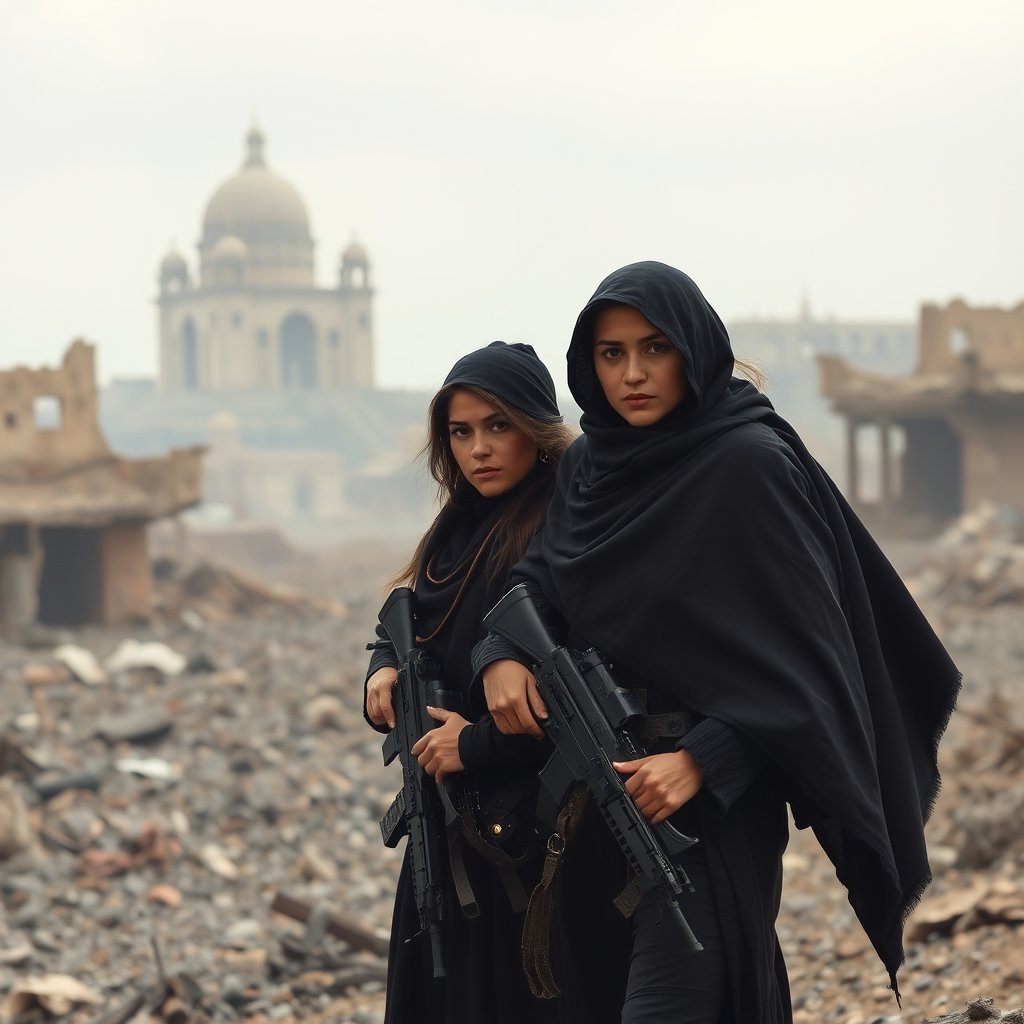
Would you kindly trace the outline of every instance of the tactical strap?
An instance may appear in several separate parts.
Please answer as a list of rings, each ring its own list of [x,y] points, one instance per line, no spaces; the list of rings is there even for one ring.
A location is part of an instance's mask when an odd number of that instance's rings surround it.
[[[467,843],[497,870],[505,888],[514,913],[521,913],[527,909],[528,899],[515,867],[527,858],[515,859],[487,842],[478,834],[472,814],[460,811],[453,802],[446,786],[442,783],[438,791],[446,811],[446,822],[453,879],[461,908],[468,919],[479,916],[479,907],[468,876],[463,857],[463,842]]]
[[[590,791],[584,783],[577,783],[573,788],[556,821],[555,832],[548,838],[548,852],[545,860],[541,879],[530,898],[523,929],[522,945],[524,970],[532,993],[536,998],[551,999],[561,994],[551,972],[550,959],[550,942],[551,920],[558,876],[561,869],[564,852],[579,827]]]
[[[644,891],[642,887],[638,876],[634,875],[630,881],[612,902],[624,917],[628,918],[632,917],[644,895]]]
[[[470,919],[478,917],[480,912],[478,904],[468,876],[462,854],[462,833],[456,829],[448,828],[449,847],[452,876],[458,900],[465,916]]]
[[[694,726],[694,717],[690,712],[681,711],[665,714],[643,716],[630,723],[630,732],[639,740],[646,743],[665,738],[674,738],[684,736]]]

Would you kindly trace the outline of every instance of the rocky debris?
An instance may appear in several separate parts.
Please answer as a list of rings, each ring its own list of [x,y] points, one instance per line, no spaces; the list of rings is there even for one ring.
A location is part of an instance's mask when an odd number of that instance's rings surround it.
[[[77,1005],[99,1005],[104,1001],[102,996],[73,977],[59,974],[49,974],[41,977],[22,978],[15,983],[5,1005],[4,1012],[8,1018],[16,1018],[29,1013],[37,1005],[53,1016],[64,1016]]]
[[[93,652],[85,648],[70,643],[66,643],[56,648],[53,653],[54,658],[62,664],[80,681],[88,685],[99,685],[107,681],[107,675]]]
[[[909,941],[926,941],[932,934],[945,935],[958,934],[970,929],[992,924],[1024,924],[1024,891],[1007,878],[975,877],[967,887],[947,891],[943,894],[922,900],[908,921],[906,936]]]
[[[45,801],[50,799],[69,789],[77,789],[97,791],[100,786],[102,778],[102,772],[93,768],[67,773],[55,772],[45,772],[33,779],[32,785],[39,797]]]
[[[122,714],[105,716],[100,719],[96,729],[96,735],[111,745],[122,743],[148,743],[159,739],[173,728],[174,719],[164,706],[151,705]]]
[[[386,939],[375,932],[365,928],[356,921],[339,914],[331,913],[330,909],[324,905],[312,906],[284,893],[278,892],[271,903],[271,910],[307,924],[307,940],[311,928],[316,928],[320,937],[324,934],[329,934],[343,940],[353,949],[367,949],[381,956],[388,956],[388,943]]]
[[[1,776],[0,781],[0,860],[9,858],[30,848],[35,841],[36,835],[26,807],[10,776]]]
[[[26,685],[33,686],[42,686],[60,683],[65,681],[71,676],[67,668],[61,665],[56,666],[43,663],[32,663],[25,666],[23,670],[23,675]]]
[[[383,848],[377,823],[401,783],[397,765],[382,766],[378,736],[361,719],[362,679],[380,596],[379,582],[405,560],[396,553],[376,570],[359,549],[343,560],[307,562],[289,582],[316,581],[325,601],[342,600],[352,611],[344,619],[320,606],[266,601],[241,612],[213,588],[202,593],[225,613],[221,619],[189,604],[165,606],[166,618],[148,629],[75,629],[71,639],[103,664],[124,639],[163,643],[187,660],[179,676],[145,668],[112,672],[105,683],[86,684],[78,678],[28,685],[23,669],[50,661],[37,650],[0,640],[0,779],[7,779],[24,805],[34,844],[0,863],[0,999],[22,978],[67,974],[103,997],[102,1005],[79,1004],[68,1024],[163,1024],[289,1021],[372,1024],[382,1020],[385,956],[396,880],[404,851]],[[1016,893],[1024,889],[1024,851],[1018,839],[998,839],[986,864],[974,868],[966,835],[981,832],[964,816],[1024,780],[1018,731],[1024,711],[1024,607],[1006,602],[985,609],[930,605],[926,609],[946,638],[959,629],[965,638],[954,654],[968,678],[968,695],[940,752],[945,782],[927,839],[936,880],[920,907],[921,921],[946,896],[923,937],[908,936],[902,1012],[829,864],[809,831],[794,833],[785,860],[785,887],[778,928],[791,979],[796,1024],[917,1024],[985,995],[1004,1007],[1024,1004],[1024,927],[1015,916]],[[140,712],[161,715],[171,726],[147,739],[96,735],[98,726]],[[100,784],[44,787],[93,771]],[[35,696],[47,696],[48,731]],[[169,578],[181,593],[181,572]]]
[[[1000,1012],[991,998],[981,998],[968,1003],[964,1010],[927,1020],[924,1024],[969,1024],[969,1022],[992,1020],[1008,1022],[1012,1024],[1024,1024],[1024,1007],[1005,1012]]]
[[[109,668],[104,681],[86,681],[61,658],[0,638],[0,834],[4,791],[21,811],[18,851],[0,862],[0,1006],[21,978],[70,975],[102,997],[102,1004],[72,1009],[69,1022],[215,1024],[243,1019],[259,1024],[291,1018],[371,1024],[382,1017],[387,937],[402,852],[383,848],[376,823],[401,783],[395,766],[383,767],[378,739],[361,718],[362,680],[379,599],[379,583],[400,559],[375,572],[346,584],[345,600],[367,593],[356,614],[344,617],[334,597],[304,598],[263,583],[242,600],[233,589],[240,577],[217,569],[188,594],[177,575],[158,586],[177,587],[184,603],[150,627],[82,627],[61,637]],[[172,664],[127,667],[108,660],[126,640],[163,646],[176,656]],[[278,892],[328,915],[319,939],[302,922],[271,907]],[[153,988],[182,974],[195,981],[199,999]],[[30,665],[46,665],[46,680],[27,672]],[[156,964],[153,937],[161,950],[162,968]],[[39,1003],[32,1014],[51,1016]]]
[[[209,624],[223,624],[237,618],[265,619],[275,611],[285,611],[297,616],[325,615],[340,619],[346,616],[346,607],[336,599],[316,597],[285,584],[269,585],[241,570],[193,554],[188,557],[161,557],[154,565],[155,585],[154,602],[165,617],[179,619],[191,628],[202,630]]]
[[[124,640],[106,660],[105,665],[106,670],[111,673],[139,669],[152,669],[167,676],[177,676],[188,666],[188,659],[164,643],[157,641],[140,642],[132,638]]]
[[[986,608],[1001,602],[1024,602],[1024,544],[1020,543],[1018,514],[1011,509],[990,505],[985,505],[961,516],[928,551],[927,556],[915,572],[905,580],[916,598],[942,606],[957,605]]]

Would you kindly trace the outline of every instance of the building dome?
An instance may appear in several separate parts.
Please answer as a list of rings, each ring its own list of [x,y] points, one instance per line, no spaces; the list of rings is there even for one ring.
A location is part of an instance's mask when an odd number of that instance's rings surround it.
[[[287,181],[267,168],[264,156],[264,135],[254,126],[246,136],[247,156],[240,171],[217,188],[205,211],[200,249],[204,262],[212,257],[215,248],[225,236],[236,236],[247,246],[250,263],[250,283],[256,286],[284,287],[313,285],[313,245],[306,208],[297,190]]]
[[[255,126],[246,136],[248,155],[239,173],[222,184],[210,200],[204,218],[204,237],[210,230],[239,232],[244,225],[260,225],[271,224],[288,225],[304,230],[308,236],[309,222],[305,206],[296,189],[283,178],[273,173],[266,165],[263,150],[265,138]]]
[[[368,254],[365,248],[354,238],[342,253],[339,271],[339,285],[340,289],[370,290],[370,282],[369,277],[370,267]]]
[[[182,255],[172,248],[164,257],[160,264],[160,272],[162,277],[168,277],[183,273],[187,274],[187,265],[185,260]]]
[[[357,241],[353,240],[342,253],[342,262],[350,264],[364,264],[368,263],[368,254],[366,249]]]
[[[159,269],[159,280],[162,293],[175,293],[188,288],[190,284],[188,268],[185,259],[173,247],[161,261]]]
[[[245,262],[248,257],[248,248],[242,240],[235,235],[223,235],[216,243],[210,253],[209,259],[213,261],[224,261]]]

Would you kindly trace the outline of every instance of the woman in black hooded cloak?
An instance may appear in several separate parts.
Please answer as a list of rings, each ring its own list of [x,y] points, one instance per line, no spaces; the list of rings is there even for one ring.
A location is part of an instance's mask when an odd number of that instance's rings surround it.
[[[481,636],[481,616],[507,588],[511,567],[522,555],[541,521],[554,486],[556,468],[573,435],[561,421],[551,376],[530,345],[495,343],[459,359],[430,405],[427,453],[442,501],[442,508],[408,565],[392,584],[413,586],[417,599],[419,646],[441,663],[446,688],[463,694],[468,718],[439,708],[430,711],[439,724],[412,749],[427,773],[451,789],[454,800],[460,800],[452,782],[483,809],[525,827],[529,822],[537,769],[548,747],[529,737],[501,735],[483,706],[474,708],[469,700],[472,649]],[[514,911],[511,899],[538,881],[541,858],[527,861],[501,876],[472,842],[489,852],[475,828],[472,835],[452,831],[442,887],[446,901],[442,940],[448,977],[434,979],[430,941],[419,930],[408,856],[403,865],[394,908],[388,968],[386,1021],[390,1024],[517,1024],[557,1020],[557,1008],[530,995],[519,950],[523,913]],[[367,675],[365,713],[369,723],[382,732],[395,725],[390,697],[399,666],[392,646],[381,628]],[[477,917],[468,917],[459,906],[453,865],[477,902]],[[528,851],[515,842],[493,852],[520,861]]]
[[[556,964],[568,1019],[610,1022],[624,1020],[784,1024],[792,1019],[785,967],[774,929],[781,893],[787,799],[799,827],[812,826],[893,983],[903,958],[902,925],[930,880],[923,829],[938,789],[937,745],[955,703],[960,675],[895,572],[840,493],[791,428],[749,382],[733,377],[734,359],[726,328],[687,275],[657,262],[627,266],[606,278],[579,317],[567,356],[570,391],[583,410],[583,434],[565,455],[544,527],[515,571],[553,621],[566,625],[570,646],[606,650],[624,683],[645,692],[648,715],[689,709],[697,722],[683,738],[663,741],[653,756],[621,767],[639,807],[652,821],[666,818],[701,841],[684,862],[698,890],[680,902],[706,952],[687,958],[643,903],[634,918],[632,947],[608,902],[622,886],[624,862],[597,814],[586,819],[565,857],[556,907]],[[490,636],[474,652],[490,710],[503,733],[539,732],[532,713],[545,713],[531,677],[505,642]],[[656,367],[668,360],[678,368],[668,376]]]

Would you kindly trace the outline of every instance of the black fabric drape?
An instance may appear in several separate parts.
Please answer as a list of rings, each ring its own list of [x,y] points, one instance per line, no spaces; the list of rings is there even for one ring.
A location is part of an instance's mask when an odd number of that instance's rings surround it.
[[[930,880],[923,830],[939,785],[935,750],[955,702],[960,675],[895,572],[840,493],[791,428],[753,386],[732,377],[734,362],[726,328],[689,277],[660,263],[639,263],[616,272],[604,281],[578,320],[568,355],[570,389],[584,411],[583,434],[563,460],[546,523],[517,572],[540,587],[582,641],[601,648],[672,699],[735,728],[781,770],[799,825],[812,824],[877,952],[893,978],[902,960],[902,922]],[[689,392],[680,406],[653,427],[632,428],[608,405],[593,370],[593,323],[598,311],[609,302],[634,306],[683,353]]]

